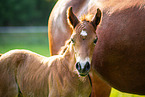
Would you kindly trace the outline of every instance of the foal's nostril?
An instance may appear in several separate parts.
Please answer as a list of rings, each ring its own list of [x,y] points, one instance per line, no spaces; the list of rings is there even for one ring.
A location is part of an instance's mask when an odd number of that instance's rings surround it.
[[[79,62],[77,62],[76,65],[76,69],[80,71],[81,70],[81,66]]]
[[[90,63],[88,62],[86,62],[86,70],[89,70],[90,68]]]

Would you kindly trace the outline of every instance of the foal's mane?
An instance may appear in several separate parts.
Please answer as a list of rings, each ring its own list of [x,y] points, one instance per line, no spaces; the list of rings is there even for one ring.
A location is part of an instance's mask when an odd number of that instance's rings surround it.
[[[71,42],[71,39],[67,39],[69,40],[65,41],[65,45],[61,47],[58,53],[59,55],[63,55],[67,49]]]
[[[87,14],[86,16],[85,14],[80,17],[80,22],[87,21],[88,21],[88,22],[92,20],[93,16],[92,14]]]

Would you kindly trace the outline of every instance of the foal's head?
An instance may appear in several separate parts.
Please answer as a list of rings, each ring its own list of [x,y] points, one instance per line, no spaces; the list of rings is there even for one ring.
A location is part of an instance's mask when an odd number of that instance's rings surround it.
[[[71,37],[71,41],[73,44],[73,49],[75,52],[76,64],[76,68],[79,74],[79,75],[84,76],[88,74],[90,70],[90,65],[92,58],[93,51],[96,43],[97,42],[96,29],[98,24],[99,24],[101,17],[101,13],[100,9],[97,9],[97,12],[92,21],[89,21],[85,20],[79,21],[78,19],[72,11],[72,7],[69,7],[68,10],[68,14],[67,12],[68,17],[68,21],[69,25],[73,28],[73,33]]]

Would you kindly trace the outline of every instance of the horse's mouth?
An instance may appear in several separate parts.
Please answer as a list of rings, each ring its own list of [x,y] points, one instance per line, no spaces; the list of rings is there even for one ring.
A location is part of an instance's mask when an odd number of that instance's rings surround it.
[[[88,75],[90,73],[79,73],[80,76],[84,77]]]

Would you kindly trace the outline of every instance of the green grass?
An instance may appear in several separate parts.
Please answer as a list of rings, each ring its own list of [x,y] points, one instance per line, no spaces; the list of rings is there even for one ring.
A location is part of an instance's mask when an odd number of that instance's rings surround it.
[[[22,34],[16,33],[0,33],[0,53],[2,53],[2,54],[10,50],[15,49],[25,49],[30,50],[39,54],[46,56],[50,56],[49,51],[48,37],[47,33],[20,33]]]
[[[130,94],[128,93],[124,93],[117,90],[113,88],[112,88],[111,92],[110,97],[145,97],[145,96],[137,95]]]
[[[47,33],[20,33],[22,34],[14,33],[0,33],[0,53],[2,53],[2,54],[10,50],[15,49],[25,49],[30,50],[37,53],[48,57],[49,56],[50,56],[49,52],[49,48],[48,39]],[[111,97],[145,97],[145,96],[134,95],[132,94],[123,93],[112,88],[112,90],[110,96]]]

